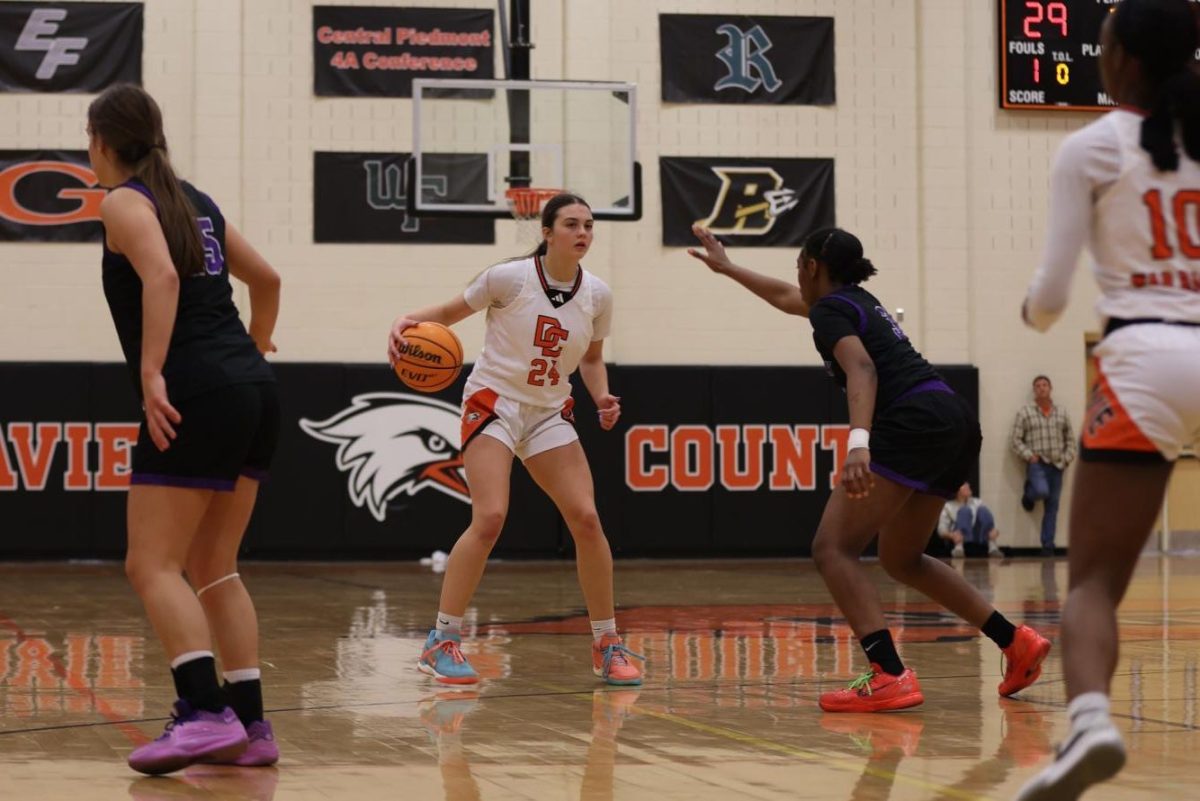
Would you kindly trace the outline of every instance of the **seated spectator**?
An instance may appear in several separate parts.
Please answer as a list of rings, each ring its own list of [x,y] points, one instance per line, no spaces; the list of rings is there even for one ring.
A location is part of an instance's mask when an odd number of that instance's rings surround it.
[[[969,482],[963,482],[955,499],[947,502],[944,507],[938,525],[938,534],[953,545],[952,556],[961,557],[965,555],[967,549],[982,551],[982,546],[986,544],[988,556],[1002,556],[997,541],[999,534],[992,514],[980,499],[974,497]]]

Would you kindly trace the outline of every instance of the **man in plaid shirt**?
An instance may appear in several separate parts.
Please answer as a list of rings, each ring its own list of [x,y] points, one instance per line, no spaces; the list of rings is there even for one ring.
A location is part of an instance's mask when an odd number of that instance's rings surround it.
[[[1062,485],[1063,472],[1076,456],[1076,442],[1066,411],[1054,404],[1051,399],[1052,385],[1048,377],[1040,375],[1033,380],[1034,402],[1023,406],[1016,415],[1011,437],[1012,448],[1028,465],[1021,506],[1030,512],[1037,501],[1045,501],[1041,530],[1042,555],[1051,556],[1054,552],[1057,516]]]

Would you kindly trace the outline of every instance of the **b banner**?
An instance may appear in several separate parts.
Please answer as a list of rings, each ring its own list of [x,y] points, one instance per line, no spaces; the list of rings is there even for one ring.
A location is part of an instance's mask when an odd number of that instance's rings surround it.
[[[593,475],[599,512],[615,553],[627,555],[808,554],[820,515],[845,458],[849,431],[845,397],[819,367],[612,366],[608,369],[612,388],[623,396],[624,414],[614,431],[601,431],[595,408],[577,376],[573,377],[577,429]],[[282,427],[269,479],[263,486],[244,550],[249,556],[332,558],[408,557],[449,549],[470,521],[471,510],[460,445],[462,376],[445,391],[426,395],[405,390],[386,365],[277,363]],[[124,493],[129,483],[131,448],[137,437],[140,412],[125,366],[116,364],[0,364],[0,543],[0,558],[119,557],[125,545]],[[569,554],[573,540],[555,508],[518,463],[514,464],[509,511],[497,556]],[[947,367],[941,374],[972,406],[977,403],[978,374],[973,367]],[[979,489],[977,465],[971,483]]]
[[[94,93],[120,82],[142,83],[143,5],[139,3],[53,2],[0,2],[0,91],[51,93],[65,92]]]
[[[313,6],[314,92],[319,96],[411,97],[413,78],[472,78],[489,79],[494,76],[494,12],[489,9],[473,9],[341,6]]]
[[[835,102],[834,25],[833,17],[808,17],[662,14],[659,18],[663,102],[703,103],[831,105]]]
[[[314,156],[314,241],[318,243],[401,243],[494,244],[494,220],[484,219],[413,217],[406,210],[409,170],[413,168],[406,153],[316,152]],[[487,182],[487,157],[483,154],[425,154],[424,187],[442,202],[486,202]]]
[[[664,157],[659,160],[663,217],[663,244],[667,246],[694,246],[696,241],[691,229],[697,223],[710,229],[724,241],[737,246],[799,246],[806,234],[817,228],[834,225],[834,163],[832,159],[814,158],[734,158]]]
[[[56,151],[0,150],[0,241],[50,241],[73,242],[99,241],[102,236],[99,207],[107,191],[97,186],[97,179],[90,167],[86,151]]]

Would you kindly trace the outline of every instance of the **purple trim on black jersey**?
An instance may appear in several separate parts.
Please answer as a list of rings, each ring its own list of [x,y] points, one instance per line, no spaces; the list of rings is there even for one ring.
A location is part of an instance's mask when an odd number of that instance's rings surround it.
[[[903,393],[892,402],[892,405],[914,395],[929,392],[938,392],[954,394],[953,389],[940,379],[929,379],[914,386]]]
[[[857,311],[859,318],[858,330],[860,335],[865,335],[867,327],[867,317],[865,309],[857,302],[845,296],[835,293],[831,293],[822,298],[820,302],[828,300],[839,300],[850,305]]]
[[[151,201],[154,206],[157,214],[158,210],[158,205],[156,200],[150,190],[143,183],[136,179],[131,179],[115,188],[130,188],[142,194]]]
[[[142,473],[133,473],[130,477],[130,485],[163,486],[167,487],[191,489],[206,489],[220,491],[234,491],[236,480],[217,479],[200,477],[178,476]]]
[[[240,473],[240,475],[262,483],[268,481],[270,475],[269,470],[247,467],[243,467]]]

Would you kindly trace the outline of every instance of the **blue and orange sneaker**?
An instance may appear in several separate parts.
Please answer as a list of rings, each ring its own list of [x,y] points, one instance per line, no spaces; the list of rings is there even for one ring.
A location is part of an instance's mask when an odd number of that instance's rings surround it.
[[[644,661],[644,657],[631,651],[624,646],[619,635],[606,633],[598,642],[594,642],[592,650],[594,675],[603,679],[610,685],[623,686],[638,685],[642,684],[642,671],[630,661],[629,656]]]
[[[1051,649],[1051,642],[1027,625],[1020,625],[1016,630],[1013,641],[1002,652],[1006,660],[1006,666],[1003,679],[997,689],[1002,697],[1008,697],[1032,684],[1041,676],[1041,664]]]
[[[167,723],[163,734],[153,741],[135,749],[128,758],[129,766],[139,772],[151,775],[170,773],[199,762],[214,761],[233,761],[246,750],[248,742],[245,729],[232,709],[227,707],[220,713],[193,709],[187,701],[180,699],[174,705],[171,721]]]
[[[887,673],[877,664],[872,663],[870,672],[860,676],[843,689],[824,693],[819,696],[819,707],[826,712],[875,712],[899,710],[917,706],[923,703],[924,699],[915,673],[907,668],[898,677]]]
[[[458,632],[451,630],[440,632],[435,629],[430,632],[417,665],[418,669],[431,676],[439,683],[450,685],[468,685],[478,683],[479,677],[461,650],[461,636]]]

